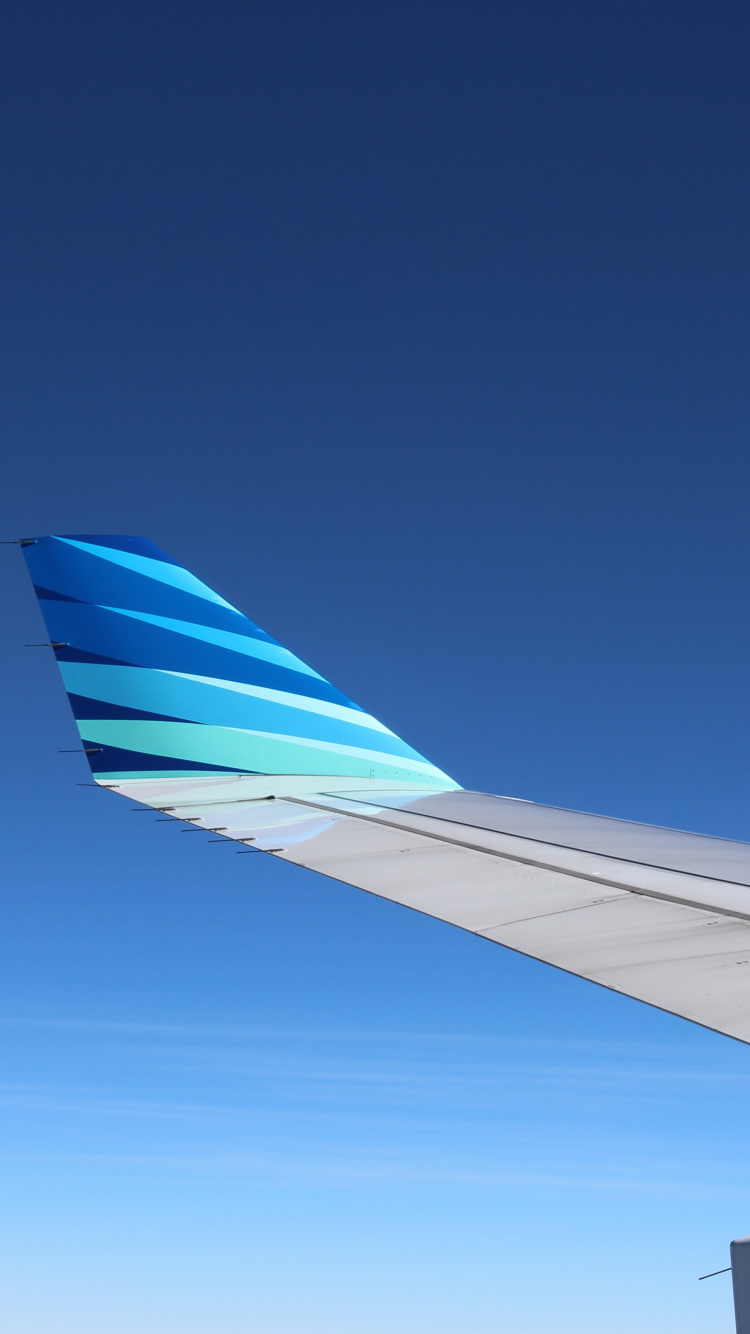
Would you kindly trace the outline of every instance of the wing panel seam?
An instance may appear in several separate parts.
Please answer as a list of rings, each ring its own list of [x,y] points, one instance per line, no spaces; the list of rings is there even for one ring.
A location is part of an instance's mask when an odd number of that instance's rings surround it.
[[[580,870],[573,870],[539,860],[488,848],[444,835],[357,812],[342,811],[340,807],[329,806],[295,797],[285,797],[284,800],[294,804],[339,815],[407,833],[424,836],[433,840],[517,864],[524,865],[586,881],[595,885],[619,890],[646,898],[657,899],[736,920],[750,922],[750,913],[742,913],[662,891],[640,889],[626,883]],[[650,869],[663,870],[668,868],[654,867]],[[716,883],[732,883],[724,880]],[[602,854],[587,854],[595,856]]]

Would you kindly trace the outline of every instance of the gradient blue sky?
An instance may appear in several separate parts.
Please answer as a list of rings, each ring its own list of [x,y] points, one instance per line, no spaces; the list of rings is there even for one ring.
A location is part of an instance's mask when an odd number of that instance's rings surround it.
[[[27,3],[5,10],[0,47],[1,537],[53,532],[129,532],[150,537],[466,786],[750,839],[748,561],[750,18],[737,3],[271,3]],[[750,1230],[750,1052],[744,1047],[341,885],[186,835],[88,787],[72,721],[51,656],[22,644],[45,636],[20,555],[0,547],[5,632],[2,638],[4,882],[0,904],[0,1267],[3,1334],[543,1334],[721,1334],[733,1327],[728,1280],[696,1277],[727,1262],[727,1241]]]

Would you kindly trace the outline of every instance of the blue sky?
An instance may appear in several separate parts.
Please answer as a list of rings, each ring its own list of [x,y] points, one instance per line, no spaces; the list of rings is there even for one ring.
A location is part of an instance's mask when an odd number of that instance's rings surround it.
[[[3,479],[0,534],[119,532],[148,536],[465,786],[750,840],[748,565],[748,17],[740,5],[275,3],[29,4],[3,17],[0,254]],[[750,1055],[739,1045],[331,881],[190,837],[89,787],[72,720],[51,658],[23,644],[45,637],[19,551],[0,547],[6,634],[2,637],[4,885],[0,899],[0,1267],[7,1334],[344,1334],[540,1334],[551,1327],[580,1334],[718,1334],[732,1325],[728,1280],[696,1277],[727,1262],[727,1241],[750,1230]]]

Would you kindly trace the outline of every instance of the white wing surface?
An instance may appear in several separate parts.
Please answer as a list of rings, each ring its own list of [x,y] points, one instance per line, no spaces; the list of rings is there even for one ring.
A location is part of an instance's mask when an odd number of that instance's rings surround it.
[[[547,807],[523,801],[460,790],[422,794],[373,788],[325,790],[323,778],[315,789],[296,777],[121,783],[121,793],[205,829],[393,901],[743,1041],[750,1041],[750,845]]]

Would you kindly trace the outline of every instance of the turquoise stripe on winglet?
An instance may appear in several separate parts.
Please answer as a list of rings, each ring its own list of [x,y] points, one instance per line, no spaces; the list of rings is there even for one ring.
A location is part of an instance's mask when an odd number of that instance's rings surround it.
[[[78,726],[86,743],[152,755],[168,755],[176,759],[266,774],[297,774],[304,773],[425,782],[433,786],[452,788],[458,787],[449,777],[425,760],[400,761],[398,757],[362,748],[320,742],[307,738],[182,722],[130,720],[82,719]]]

